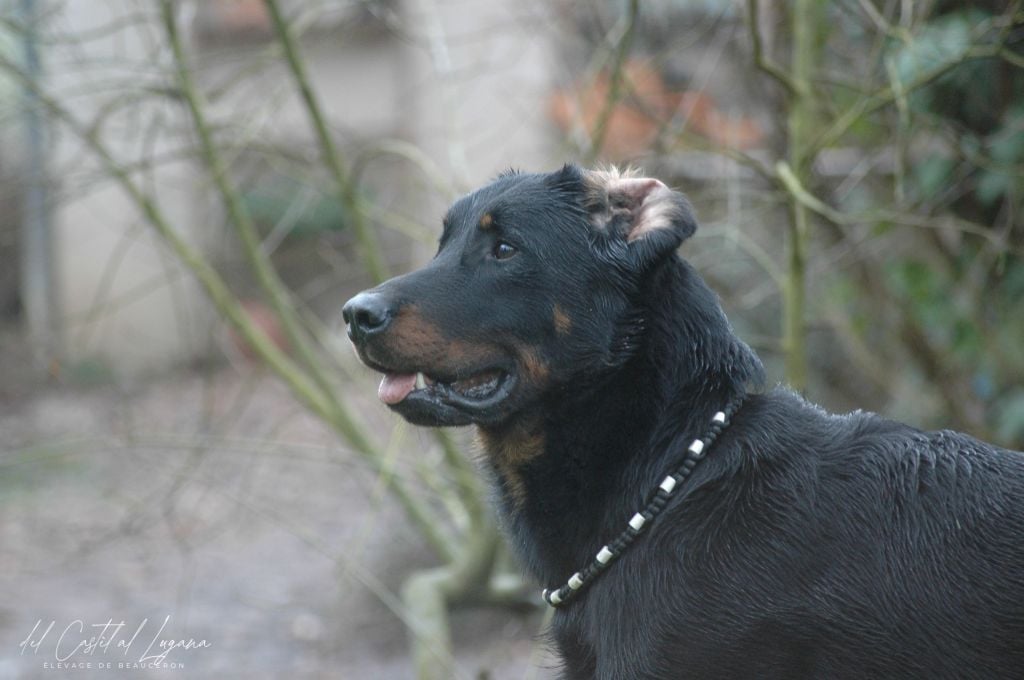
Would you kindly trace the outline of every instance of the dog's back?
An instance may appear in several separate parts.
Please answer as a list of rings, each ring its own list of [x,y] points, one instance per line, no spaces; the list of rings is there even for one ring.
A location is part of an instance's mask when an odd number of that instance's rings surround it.
[[[559,633],[567,639],[580,639],[578,626],[586,623],[600,640],[593,647],[616,650],[611,658],[596,660],[600,677],[1024,678],[1024,527],[1020,518],[1024,494],[1024,455],[995,448],[956,432],[923,433],[869,414],[830,416],[785,390],[751,398],[692,481],[694,490],[651,529],[649,535],[618,563],[616,577],[595,583],[585,613]],[[568,662],[567,667],[586,667],[582,657]]]

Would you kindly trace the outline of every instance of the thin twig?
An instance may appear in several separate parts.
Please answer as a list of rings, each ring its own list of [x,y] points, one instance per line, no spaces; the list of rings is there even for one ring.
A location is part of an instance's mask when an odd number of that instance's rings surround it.
[[[1002,50],[1001,46],[980,46],[965,51],[960,58],[947,62],[929,71],[911,83],[902,84],[902,90],[898,93],[890,84],[861,99],[851,107],[813,142],[812,148],[819,149],[829,147],[845,134],[851,127],[864,117],[896,101],[898,97],[905,96],[928,85],[957,67],[969,61],[988,58],[999,55]]]
[[[1024,56],[1015,53],[1006,48],[1002,48],[998,53],[1001,58],[1016,67],[1024,69]]]
[[[815,0],[796,0],[790,11],[792,36],[791,78],[795,87],[789,99],[786,124],[788,162],[797,177],[808,178],[815,151],[809,140],[819,117],[819,104],[812,96],[811,82],[819,61],[822,24],[824,17],[823,6]],[[806,389],[808,372],[806,346],[806,299],[807,259],[811,236],[811,221],[805,206],[790,195],[789,206],[791,218],[788,226],[787,255],[787,274],[783,291],[783,319],[782,338],[784,353],[786,378],[798,392]]]
[[[261,247],[260,238],[250,214],[242,203],[240,195],[229,179],[228,167],[215,144],[200,96],[187,62],[175,15],[173,0],[161,0],[161,14],[165,31],[173,56],[180,93],[190,113],[202,155],[226,209],[228,220],[240,237],[246,259],[256,275],[261,288],[267,295],[289,343],[306,366],[309,374],[321,390],[334,415],[333,421],[339,424],[345,435],[354,446],[372,456],[377,456],[376,451],[366,436],[334,396],[334,386],[325,378],[322,364],[315,356],[307,340],[306,333],[299,323],[290,296]]]
[[[341,202],[355,234],[371,277],[378,283],[388,278],[386,268],[373,232],[367,228],[357,188],[357,175],[348,176],[342,166],[339,153],[327,126],[321,107],[312,89],[304,62],[299,55],[298,48],[277,0],[264,0],[278,40],[282,47],[285,58],[296,84],[324,155],[326,163],[335,181]],[[478,488],[466,479],[465,470],[459,463],[462,458],[454,449],[451,440],[440,430],[434,430],[434,436],[442,447],[449,463],[455,466],[453,470],[459,479],[458,490],[472,517],[479,519],[485,516],[481,511],[482,504]],[[418,157],[407,148],[392,144],[391,151],[403,153],[406,157],[420,161],[420,167],[425,167],[425,157]]]
[[[798,92],[798,86],[790,74],[771,61],[765,54],[760,29],[759,4],[758,0],[747,0],[747,8],[749,32],[753,51],[754,62],[756,67],[772,78],[784,88],[789,96],[795,96]]]
[[[0,55],[0,67],[18,79],[27,87],[34,88],[41,104],[60,121],[96,155],[106,170],[126,192],[143,213],[147,220],[200,282],[218,311],[236,327],[244,339],[263,360],[280,375],[304,404],[316,413],[323,414],[329,413],[321,394],[302,374],[290,359],[271,342],[264,332],[253,324],[219,275],[199,253],[173,229],[153,200],[142,192],[105,146],[71,114],[44,93],[14,64]]]
[[[221,277],[200,252],[191,246],[172,226],[154,200],[140,189],[131,176],[92,130],[84,125],[65,108],[47,94],[13,62],[0,54],[0,68],[12,75],[22,85],[35,93],[40,104],[52,115],[66,126],[98,159],[107,172],[123,189],[163,240],[198,281],[217,310],[237,331],[254,353],[286,383],[299,402],[345,436],[330,400],[303,372],[251,319]],[[447,557],[452,550],[434,530],[435,522],[401,485],[396,483],[391,490],[417,527],[425,527],[424,535],[439,554]],[[368,449],[364,450],[346,438],[376,470],[381,462],[372,456],[368,441],[363,440]]]
[[[255,273],[261,288],[267,295],[290,345],[305,365],[310,376],[322,391],[325,400],[331,405],[332,420],[355,448],[372,457],[379,455],[365,434],[334,395],[335,388],[326,377],[323,364],[315,355],[307,339],[307,333],[298,321],[290,296],[262,249],[259,234],[237,191],[230,181],[228,169],[214,141],[198,91],[188,67],[174,12],[174,3],[170,0],[161,0],[161,14],[167,38],[171,48],[182,98],[187,105],[199,143],[201,152],[224,203],[228,219],[240,237],[244,255]]]
[[[586,157],[586,163],[591,165],[598,157],[602,149],[607,131],[608,124],[615,107],[621,99],[621,91],[623,80],[625,63],[629,53],[635,31],[639,9],[639,0],[630,0],[626,16],[624,18],[625,23],[621,38],[619,40],[611,68],[608,94],[592,131],[590,147]]]
[[[1024,255],[1024,250],[1010,246],[1006,241],[987,227],[959,218],[954,218],[943,221],[932,217],[916,215],[898,211],[886,210],[849,214],[836,210],[814,195],[801,184],[787,163],[779,162],[776,166],[776,173],[783,187],[803,206],[837,225],[844,225],[889,222],[906,226],[935,229],[950,227],[962,232],[984,238],[1000,249],[1018,255]]]
[[[431,546],[444,560],[452,560],[456,551],[440,530],[442,524],[426,505],[418,501],[388,473],[382,454],[371,442],[361,426],[335,394],[335,387],[328,379],[323,361],[315,354],[308,341],[308,332],[300,325],[287,291],[262,249],[257,231],[237,192],[228,180],[227,168],[215,145],[186,60],[174,13],[174,0],[161,0],[161,10],[165,31],[172,50],[182,96],[189,108],[204,157],[227,209],[229,220],[241,237],[244,253],[262,288],[267,294],[287,339],[317,385],[330,409],[329,423],[358,451],[373,462],[375,469],[386,475],[387,485]],[[342,171],[336,151],[306,78],[303,65],[274,0],[266,0],[290,66],[297,80],[335,180],[354,227],[360,223],[358,200]],[[371,273],[375,278],[387,276],[379,260],[379,252],[368,231],[361,240]]]
[[[382,156],[395,156],[405,160],[414,166],[432,184],[436,191],[448,200],[452,200],[457,196],[457,192],[435,161],[419,147],[414,144],[398,139],[385,139],[362,150],[360,154],[353,160],[350,181],[356,185],[360,185],[362,176],[370,162]]]
[[[324,160],[336,183],[339,199],[361,250],[367,268],[373,280],[378,283],[388,278],[386,268],[373,232],[367,226],[358,204],[358,197],[355,185],[346,175],[337,149],[320,106],[310,85],[304,62],[299,56],[297,46],[276,0],[264,0],[279,43],[282,47],[285,58],[300,93],[324,156]]]

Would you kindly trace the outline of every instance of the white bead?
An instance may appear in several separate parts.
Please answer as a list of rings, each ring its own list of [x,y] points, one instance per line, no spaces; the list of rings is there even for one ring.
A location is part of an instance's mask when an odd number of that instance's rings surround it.
[[[551,592],[548,600],[551,605],[558,605],[563,601],[559,595],[559,591],[555,590],[555,591]]]
[[[542,592],[542,599],[547,603],[548,599],[549,590],[545,588]]]
[[[597,561],[602,564],[607,564],[615,554],[607,547],[609,546],[604,546],[599,552],[596,557]]]
[[[584,584],[580,573],[578,572],[569,578],[568,584],[571,589],[576,590],[580,588]]]
[[[646,521],[644,517],[641,513],[637,513],[630,519],[629,524],[633,529],[638,531],[642,528]]]
[[[724,423],[726,419],[726,416],[724,412],[719,411],[713,416],[713,421],[721,423]]]
[[[665,478],[660,485],[660,488],[667,493],[671,493],[676,485],[676,481],[674,477],[670,475]]]
[[[703,440],[697,439],[690,445],[689,450],[698,455],[703,451],[704,445]]]

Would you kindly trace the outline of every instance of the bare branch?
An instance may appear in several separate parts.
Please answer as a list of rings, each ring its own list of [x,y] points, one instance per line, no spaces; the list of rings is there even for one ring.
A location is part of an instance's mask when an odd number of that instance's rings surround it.
[[[759,4],[758,0],[747,0],[747,9],[749,32],[752,44],[755,66],[768,75],[784,88],[789,96],[795,96],[798,91],[798,86],[789,73],[770,61],[765,54],[760,29]]]
[[[1000,17],[1002,24],[997,21],[987,22],[976,31],[976,38],[994,26],[1000,26],[1000,30],[993,43],[982,45],[976,45],[966,50],[957,58],[939,65],[925,73],[911,83],[901,83],[899,90],[890,85],[860,99],[853,105],[814,141],[812,148],[819,149],[832,145],[862,118],[933,82],[963,64],[974,60],[991,58],[998,56],[1018,66],[1024,67],[1024,60],[1005,49],[1005,43],[1013,26],[1017,23],[1021,0],[1015,0],[1010,9]],[[1010,53],[1011,57],[1007,58],[1006,53]]]
[[[1003,48],[997,54],[1004,60],[1018,68],[1024,69],[1024,56],[1011,51],[1009,49]]]
[[[977,224],[961,218],[950,217],[945,220],[898,211],[886,210],[850,214],[834,209],[815,196],[802,185],[787,163],[779,162],[776,166],[776,173],[783,187],[803,206],[822,217],[838,225],[845,225],[886,222],[908,226],[935,229],[950,227],[964,233],[981,237],[989,241],[1003,251],[1024,256],[1024,249],[1013,247],[1002,237],[983,225]]]
[[[380,282],[388,278],[385,265],[372,231],[367,228],[362,213],[359,209],[356,185],[346,175],[336,146],[328,128],[322,110],[311,87],[303,60],[299,57],[297,46],[276,0],[264,0],[277,37],[282,47],[285,58],[299,91],[323,153],[325,162],[336,183],[340,201],[346,212],[346,216],[359,244],[368,269],[375,282]]]
[[[591,133],[591,143],[586,158],[588,164],[593,163],[600,154],[607,131],[608,122],[615,107],[621,99],[621,92],[623,81],[625,63],[629,53],[635,31],[639,8],[639,0],[630,0],[628,9],[625,17],[623,31],[618,43],[611,68],[608,94]]]
[[[327,395],[253,322],[221,277],[201,253],[190,245],[173,227],[155,201],[138,186],[129,173],[112,154],[94,131],[75,118],[73,114],[47,94],[13,62],[0,54],[0,67],[37,96],[39,103],[55,118],[66,126],[97,158],[108,173],[128,195],[157,233],[198,281],[217,310],[237,331],[254,352],[286,383],[299,402],[334,428],[378,471],[381,462],[370,442],[359,430],[352,419],[339,419],[333,395]],[[437,523],[400,483],[393,482],[391,489],[413,522],[424,529],[424,535],[441,556],[451,557],[452,549],[436,530]],[[357,437],[350,439],[346,429],[350,424]]]

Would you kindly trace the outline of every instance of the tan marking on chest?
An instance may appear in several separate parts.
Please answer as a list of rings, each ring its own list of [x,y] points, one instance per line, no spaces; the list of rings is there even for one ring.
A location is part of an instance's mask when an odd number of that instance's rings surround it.
[[[547,380],[550,370],[548,365],[538,354],[534,349],[527,348],[520,351],[520,360],[525,378],[536,387],[543,387]]]
[[[557,334],[563,336],[568,334],[572,328],[572,320],[558,304],[555,304],[553,308],[553,322]]]
[[[478,438],[491,463],[504,484],[506,491],[517,508],[525,503],[527,496],[525,484],[522,474],[522,467],[544,453],[545,439],[542,428],[538,425],[532,423],[528,425],[513,425],[499,430],[478,428]]]

